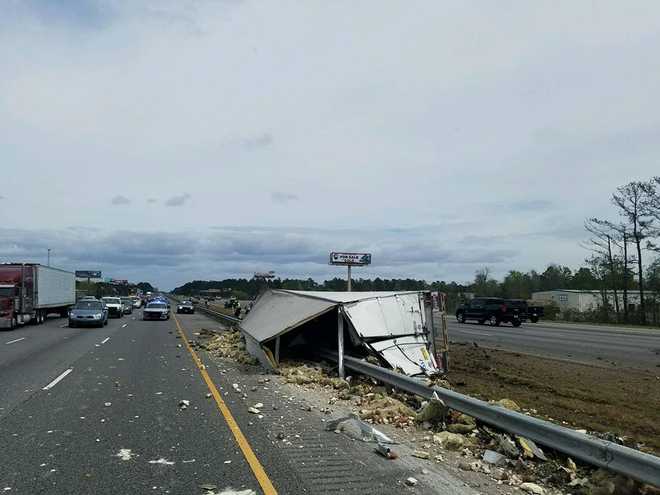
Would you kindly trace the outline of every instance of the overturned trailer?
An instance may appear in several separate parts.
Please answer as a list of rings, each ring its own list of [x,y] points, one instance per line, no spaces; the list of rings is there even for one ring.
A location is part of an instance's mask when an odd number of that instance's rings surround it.
[[[434,325],[430,292],[423,291],[381,292],[343,292],[268,290],[260,296],[253,308],[239,325],[246,339],[247,350],[267,367],[276,368],[283,357],[310,358],[322,350],[336,351],[338,355],[339,373],[343,376],[343,353],[355,356],[374,356],[382,363],[411,376],[442,373],[447,371],[447,346],[446,325],[441,325],[437,330]]]

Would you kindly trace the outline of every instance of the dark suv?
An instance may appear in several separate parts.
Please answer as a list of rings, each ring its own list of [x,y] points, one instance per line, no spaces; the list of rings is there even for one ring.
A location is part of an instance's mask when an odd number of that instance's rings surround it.
[[[521,300],[506,300],[501,298],[489,297],[476,297],[464,304],[460,305],[456,311],[456,317],[459,323],[464,323],[468,320],[475,320],[480,324],[487,322],[493,326],[499,326],[501,322],[510,323],[515,327],[519,327],[523,321],[527,319],[527,305],[525,301]]]

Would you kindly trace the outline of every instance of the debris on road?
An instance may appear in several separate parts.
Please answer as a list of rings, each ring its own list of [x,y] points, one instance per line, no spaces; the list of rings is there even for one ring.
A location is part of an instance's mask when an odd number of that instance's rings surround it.
[[[137,454],[132,453],[132,449],[126,449],[122,448],[115,456],[120,458],[123,461],[128,461],[137,456]]]
[[[416,415],[415,419],[418,423],[429,422],[433,424],[443,423],[446,419],[449,409],[442,400],[438,396],[435,392],[433,398],[425,404],[422,408]]]
[[[482,457],[483,461],[489,464],[494,465],[501,465],[506,463],[506,457],[499,453],[492,450],[487,449],[484,452]]]
[[[405,480],[405,484],[409,486],[415,486],[418,484],[418,480],[417,479],[413,477],[410,477]]]
[[[110,407],[112,405],[111,402],[105,402],[104,405],[106,407]]]
[[[533,441],[520,436],[515,437],[523,450],[523,455],[530,459],[535,457],[544,461],[547,461],[547,458],[544,453]]]
[[[191,345],[208,351],[213,355],[220,357],[232,359],[240,363],[254,365],[258,363],[258,360],[249,354],[246,350],[246,346],[243,337],[239,331],[233,328],[222,332],[215,332],[208,330],[203,330],[204,333],[200,332],[200,338],[198,340],[191,342]],[[204,343],[200,339],[204,339]]]
[[[448,450],[452,450],[456,451],[461,449],[467,445],[468,441],[464,436],[446,431],[442,431],[437,434],[433,435],[433,443],[437,444],[444,448]]]
[[[259,409],[255,409],[257,408],[251,406],[251,407],[248,408],[248,412],[252,413],[253,414],[257,414],[257,415],[261,414],[261,411]]]
[[[426,451],[416,450],[411,454],[414,457],[422,459],[430,459],[430,453]]]
[[[372,426],[359,419],[356,414],[350,414],[349,416],[340,418],[327,422],[325,426],[325,430],[330,431],[334,431],[337,433],[343,433],[352,438],[366,442],[376,442],[380,444],[391,444],[395,443],[392,439]]]
[[[532,494],[537,495],[544,495],[545,491],[542,487],[534,483],[528,482],[526,483],[522,483],[519,487],[520,489]]]
[[[171,465],[173,465],[176,463],[173,461],[168,461],[168,460],[164,458],[160,458],[156,460],[150,460],[149,463],[150,464]]]
[[[380,443],[378,443],[375,451],[384,457],[390,460],[398,459],[398,455],[388,446]]]
[[[180,400],[178,405],[180,409],[184,410],[188,408],[190,404],[190,401],[188,400]]]

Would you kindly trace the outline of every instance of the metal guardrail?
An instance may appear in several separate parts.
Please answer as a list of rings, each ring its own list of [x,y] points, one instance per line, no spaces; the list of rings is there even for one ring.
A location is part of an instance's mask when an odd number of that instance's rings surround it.
[[[241,319],[230,316],[218,311],[215,311],[205,306],[194,304],[195,309],[211,317],[219,320],[226,323],[235,324],[239,324],[241,321]],[[178,303],[180,302],[180,298],[176,296],[170,295],[168,297]]]
[[[352,356],[344,356],[344,366],[410,393],[429,399],[435,394],[451,408],[506,431],[516,434],[590,464],[608,469],[645,483],[660,487],[660,458],[640,451],[603,440],[536,418],[519,413],[440,387],[427,385],[419,380],[366,362]],[[325,351],[320,355],[337,362],[337,353]]]

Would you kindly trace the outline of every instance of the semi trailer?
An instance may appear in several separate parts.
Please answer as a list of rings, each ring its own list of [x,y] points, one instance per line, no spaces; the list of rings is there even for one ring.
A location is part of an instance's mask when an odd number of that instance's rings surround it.
[[[38,264],[27,263],[0,264],[0,328],[12,329],[19,325],[23,325],[28,323],[39,324],[44,322],[48,314],[56,313],[63,317],[67,316],[69,308],[75,304],[75,273]]]

